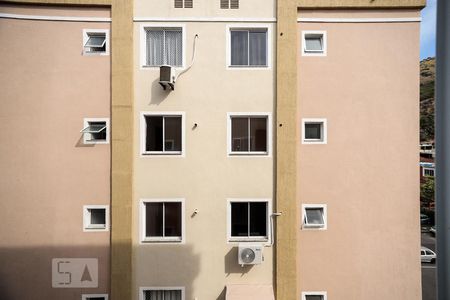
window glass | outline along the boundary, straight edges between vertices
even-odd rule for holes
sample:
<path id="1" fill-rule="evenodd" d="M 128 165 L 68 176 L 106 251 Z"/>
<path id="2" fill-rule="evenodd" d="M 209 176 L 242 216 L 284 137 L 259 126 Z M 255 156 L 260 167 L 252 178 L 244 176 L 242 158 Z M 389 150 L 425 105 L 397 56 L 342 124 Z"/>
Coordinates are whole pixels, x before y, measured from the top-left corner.
<path id="1" fill-rule="evenodd" d="M 248 236 L 248 203 L 246 202 L 236 202 L 231 204 L 231 235 L 234 236 Z"/>
<path id="2" fill-rule="evenodd" d="M 182 65 L 182 53 L 183 47 L 182 28 L 170 28 L 168 29 L 150 29 L 146 30 L 146 36 L 147 40 L 146 47 L 147 52 L 146 65 L 151 66 L 159 66 L 163 65 L 180 66 Z"/>
<path id="3" fill-rule="evenodd" d="M 305 298 L 307 300 L 322 300 L 324 299 L 323 295 L 306 295 Z"/>
<path id="4" fill-rule="evenodd" d="M 322 36 L 312 35 L 310 36 L 306 36 L 305 39 L 305 50 L 308 51 L 322 51 L 323 49 L 323 44 L 322 46 L 323 39 L 322 41 Z"/>
<path id="5" fill-rule="evenodd" d="M 267 66 L 267 31 L 250 31 L 249 36 L 249 57 L 251 66 Z"/>
<path id="6" fill-rule="evenodd" d="M 182 298 L 181 299 L 182 294 L 180 290 L 152 290 L 150 291 L 144 291 L 144 299 L 147 300 L 181 300 Z"/>
<path id="7" fill-rule="evenodd" d="M 165 141 L 164 139 L 165 147 L 165 151 L 181 151 L 182 140 L 181 123 L 181 117 L 175 116 L 177 117 L 165 117 Z"/>
<path id="8" fill-rule="evenodd" d="M 230 32 L 231 38 L 231 66 L 267 66 L 267 29 L 253 29 L 249 30 L 241 29 L 237 29 Z"/>
<path id="9" fill-rule="evenodd" d="M 94 132 L 90 133 L 91 135 L 91 140 L 94 141 L 102 140 L 106 140 L 106 122 L 102 121 L 98 122 L 93 121 L 89 121 L 88 123 L 91 128 L 95 129 L 95 128 L 99 129 L 103 128 L 103 130 L 96 130 L 100 132 Z"/>
<path id="10" fill-rule="evenodd" d="M 231 30 L 231 65 L 237 66 L 242 65 L 248 65 L 248 31 L 243 31 Z"/>
<path id="11" fill-rule="evenodd" d="M 428 255 L 432 255 L 434 254 L 430 251 L 426 250 L 426 254 Z"/>
<path id="12" fill-rule="evenodd" d="M 164 202 L 165 210 L 165 226 L 164 230 L 165 236 L 170 237 L 179 237 L 182 235 L 181 232 L 181 219 L 182 221 L 181 203 L 177 202 L 166 202 L 165 204 Z"/>
<path id="13" fill-rule="evenodd" d="M 232 137 L 232 151 L 240 152 L 241 151 L 245 151 L 243 152 L 249 151 L 248 144 L 248 118 L 246 117 L 232 117 L 231 121 L 232 123 L 231 133 Z"/>
<path id="14" fill-rule="evenodd" d="M 162 237 L 163 235 L 163 203 L 147 203 L 145 204 L 146 212 L 146 234 L 144 234 L 148 237 Z"/>
<path id="15" fill-rule="evenodd" d="M 306 123 L 305 126 L 305 139 L 308 139 L 319 140 L 322 138 L 321 134 L 322 128 L 322 124 L 320 123 Z"/>
<path id="16" fill-rule="evenodd" d="M 421 253 L 421 255 L 425 255 L 425 251 L 422 250 Z"/>
<path id="17" fill-rule="evenodd" d="M 305 211 L 307 224 L 314 225 L 322 225 L 324 224 L 323 215 L 323 210 L 320 208 L 306 208 Z"/>
<path id="18" fill-rule="evenodd" d="M 147 126 L 146 139 L 146 151 L 163 151 L 163 146 L 162 142 L 163 138 L 163 117 L 161 116 L 146 116 L 145 118 Z"/>
<path id="19" fill-rule="evenodd" d="M 263 152 L 267 151 L 267 118 L 263 117 L 265 118 L 250 118 L 250 142 L 251 140 L 250 147 L 250 151 L 263 151 Z"/>
<path id="20" fill-rule="evenodd" d="M 90 214 L 91 218 L 90 223 L 94 225 L 102 225 L 106 224 L 106 216 L 105 209 L 90 209 Z"/>
<path id="21" fill-rule="evenodd" d="M 265 202 L 252 202 L 249 204 L 250 208 L 250 236 L 267 236 L 267 203 Z"/>

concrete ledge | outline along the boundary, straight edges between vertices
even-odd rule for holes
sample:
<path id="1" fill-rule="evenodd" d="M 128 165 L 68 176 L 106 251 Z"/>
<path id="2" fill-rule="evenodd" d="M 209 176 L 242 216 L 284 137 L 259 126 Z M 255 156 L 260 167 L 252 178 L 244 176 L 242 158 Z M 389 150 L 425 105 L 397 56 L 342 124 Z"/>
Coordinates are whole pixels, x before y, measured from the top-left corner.
<path id="1" fill-rule="evenodd" d="M 304 9 L 329 8 L 334 8 L 338 9 L 343 8 L 403 8 L 423 8 L 426 4 L 426 0 L 297 0 L 297 6 Z"/>

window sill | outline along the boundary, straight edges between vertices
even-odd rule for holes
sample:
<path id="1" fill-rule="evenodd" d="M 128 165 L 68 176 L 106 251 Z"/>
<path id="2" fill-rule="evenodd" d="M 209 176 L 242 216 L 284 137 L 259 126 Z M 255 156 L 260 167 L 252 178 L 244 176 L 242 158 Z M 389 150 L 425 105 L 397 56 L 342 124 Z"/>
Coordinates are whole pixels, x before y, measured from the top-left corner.
<path id="1" fill-rule="evenodd" d="M 147 155 L 162 156 L 166 155 L 171 156 L 181 156 L 183 153 L 181 151 L 171 152 L 165 151 L 167 152 L 156 152 L 152 151 L 150 152 L 143 152 L 142 155 L 149 156 Z"/>
<path id="2" fill-rule="evenodd" d="M 176 237 L 172 238 L 146 238 L 140 241 L 143 243 L 182 243 L 182 238 L 180 237 Z"/>
<path id="3" fill-rule="evenodd" d="M 307 225 L 303 224 L 302 226 L 302 230 L 325 230 L 327 229 L 325 225 Z"/>
<path id="4" fill-rule="evenodd" d="M 84 227 L 84 232 L 103 232 L 108 231 L 108 228 L 106 226 L 102 227 L 93 227 L 87 226 L 89 227 Z"/>
<path id="5" fill-rule="evenodd" d="M 83 51 L 83 56 L 109 56 L 109 53 L 107 52 L 89 52 Z"/>
<path id="6" fill-rule="evenodd" d="M 257 151 L 251 152 L 246 152 L 242 151 L 244 152 L 232 152 L 228 153 L 230 157 L 231 156 L 269 156 L 269 153 L 267 152 L 255 152 Z"/>
<path id="7" fill-rule="evenodd" d="M 237 243 L 246 242 L 258 242 L 265 243 L 269 242 L 269 239 L 267 237 L 261 238 L 255 238 L 237 237 L 233 237 L 229 239 L 228 242 L 232 243 L 239 242 Z"/>
<path id="8" fill-rule="evenodd" d="M 323 140 L 314 140 L 310 139 L 312 140 L 304 140 L 303 139 L 302 144 L 326 144 L 327 142 Z"/>

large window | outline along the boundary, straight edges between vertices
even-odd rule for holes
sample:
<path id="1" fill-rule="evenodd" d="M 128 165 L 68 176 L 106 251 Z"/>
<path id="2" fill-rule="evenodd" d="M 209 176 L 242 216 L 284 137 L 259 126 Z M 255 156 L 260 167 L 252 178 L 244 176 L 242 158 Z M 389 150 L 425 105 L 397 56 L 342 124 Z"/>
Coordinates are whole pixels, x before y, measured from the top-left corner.
<path id="1" fill-rule="evenodd" d="M 183 300 L 185 299 L 184 294 L 184 288 L 176 287 L 154 287 L 156 288 L 150 287 L 140 288 L 141 291 L 140 300 Z"/>
<path id="2" fill-rule="evenodd" d="M 230 67 L 268 67 L 268 28 L 230 28 Z"/>
<path id="3" fill-rule="evenodd" d="M 153 113 L 143 113 L 142 116 L 142 149 L 142 154 L 156 155 L 160 154 L 177 155 L 182 154 L 184 141 L 183 138 L 184 127 L 183 120 L 183 113 L 177 113 L 157 114 Z"/>
<path id="4" fill-rule="evenodd" d="M 270 126 L 270 114 L 262 114 L 248 115 L 240 113 L 229 113 L 228 117 L 229 145 L 228 151 L 230 155 L 243 155 L 258 154 L 265 155 L 269 153 L 271 135 Z"/>
<path id="5" fill-rule="evenodd" d="M 162 65 L 168 65 L 177 67 L 181 67 L 183 64 L 183 29 L 180 27 L 173 27 L 161 28 L 145 27 L 146 41 L 146 51 L 145 66 L 158 67 Z"/>
<path id="6" fill-rule="evenodd" d="M 252 201 L 236 199 L 231 199 L 229 202 L 229 240 L 232 241 L 260 240 L 267 241 L 269 234 L 269 200 L 252 200 Z"/>
<path id="7" fill-rule="evenodd" d="M 141 239 L 144 242 L 156 242 L 160 241 L 179 242 L 183 241 L 184 205 L 182 199 L 164 199 L 160 200 L 142 200 L 141 205 L 142 228 Z"/>

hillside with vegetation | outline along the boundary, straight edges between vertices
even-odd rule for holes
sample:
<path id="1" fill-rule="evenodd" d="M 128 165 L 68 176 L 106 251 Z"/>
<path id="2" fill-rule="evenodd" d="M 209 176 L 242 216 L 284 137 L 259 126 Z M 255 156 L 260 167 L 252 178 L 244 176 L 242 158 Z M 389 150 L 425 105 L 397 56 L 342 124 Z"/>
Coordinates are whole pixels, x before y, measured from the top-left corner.
<path id="1" fill-rule="evenodd" d="M 434 111 L 435 73 L 435 58 L 428 58 L 420 61 L 420 138 L 421 142 L 430 142 L 434 141 Z"/>

